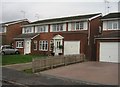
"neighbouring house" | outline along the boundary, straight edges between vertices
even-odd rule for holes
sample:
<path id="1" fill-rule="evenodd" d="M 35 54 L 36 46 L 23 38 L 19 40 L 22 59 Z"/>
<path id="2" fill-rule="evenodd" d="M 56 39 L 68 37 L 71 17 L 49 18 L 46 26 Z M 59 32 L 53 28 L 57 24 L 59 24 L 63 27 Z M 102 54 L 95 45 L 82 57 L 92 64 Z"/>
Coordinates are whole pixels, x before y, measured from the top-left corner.
<path id="1" fill-rule="evenodd" d="M 118 48 L 119 50 L 120 40 L 120 12 L 115 12 L 117 13 L 110 13 L 106 15 L 101 18 L 102 22 L 102 34 L 99 36 L 95 38 L 97 46 L 96 49 L 97 47 L 97 61 L 105 62 L 109 62 L 120 63 L 120 56 L 119 52 Z"/>
<path id="2" fill-rule="evenodd" d="M 98 14 L 91 14 L 75 16 L 59 18 L 49 19 L 41 20 L 25 25 L 22 26 L 22 34 L 14 38 L 15 42 L 14 41 L 14 46 L 19 49 L 19 51 L 23 54 L 46 54 L 48 55 L 52 53 L 52 54 L 57 55 L 65 55 L 80 54 L 82 53 L 86 55 L 87 58 L 89 58 L 89 60 L 95 60 L 95 58 L 94 54 L 96 53 L 94 49 L 95 47 L 94 40 L 94 36 L 99 34 L 99 26 L 101 26 L 101 22 L 100 19 L 102 15 L 101 13 L 96 13 Z"/>
<path id="3" fill-rule="evenodd" d="M 26 19 L 22 19 L 24 20 L 10 21 L 12 22 L 1 23 L 0 26 L 0 37 L 1 39 L 0 44 L 3 45 L 12 45 L 12 44 L 14 40 L 13 38 L 14 38 L 20 34 L 22 33 L 22 27 L 21 26 L 25 24 L 28 24 L 30 22 Z"/>

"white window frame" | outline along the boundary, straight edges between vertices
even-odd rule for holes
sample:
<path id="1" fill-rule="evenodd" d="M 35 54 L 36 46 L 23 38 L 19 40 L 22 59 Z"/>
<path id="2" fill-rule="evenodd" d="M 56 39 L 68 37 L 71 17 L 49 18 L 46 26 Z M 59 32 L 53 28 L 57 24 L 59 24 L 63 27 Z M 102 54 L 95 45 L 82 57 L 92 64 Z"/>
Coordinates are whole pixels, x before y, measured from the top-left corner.
<path id="1" fill-rule="evenodd" d="M 118 22 L 116 21 L 108 21 L 107 24 L 107 29 L 110 30 L 118 30 Z M 114 24 L 116 24 L 116 28 L 114 28 Z"/>
<path id="2" fill-rule="evenodd" d="M 0 33 L 6 33 L 6 29 L 7 31 L 6 27 L 1 27 L 0 30 L 1 28 Z"/>
<path id="3" fill-rule="evenodd" d="M 86 30 L 84 29 L 85 25 L 84 27 L 84 22 L 83 21 L 80 21 L 76 22 L 72 22 L 71 25 L 71 30 L 73 31 L 82 30 Z M 77 29 L 77 27 L 78 27 L 78 28 Z"/>
<path id="4" fill-rule="evenodd" d="M 39 43 L 39 50 L 42 51 L 48 51 L 48 41 L 46 40 L 40 40 Z M 46 47 L 47 44 L 47 49 Z"/>
<path id="5" fill-rule="evenodd" d="M 47 32 L 48 28 L 47 30 L 47 25 L 38 25 L 40 26 L 35 26 L 36 28 L 36 32 L 38 33 L 42 33 Z"/>
<path id="6" fill-rule="evenodd" d="M 52 31 L 55 32 L 64 31 L 64 24 L 62 23 L 58 23 L 60 24 L 53 24 L 52 27 Z"/>
<path id="7" fill-rule="evenodd" d="M 23 48 L 24 44 L 23 41 L 16 41 L 16 48 Z"/>
<path id="8" fill-rule="evenodd" d="M 24 26 L 23 31 L 26 35 L 28 33 L 33 33 L 33 27 L 25 27 Z"/>
<path id="9" fill-rule="evenodd" d="M 35 45 L 35 48 L 33 47 L 34 50 L 37 50 L 37 40 L 34 40 L 33 43 L 34 44 L 33 46 Z M 36 48 L 36 49 L 35 49 Z"/>

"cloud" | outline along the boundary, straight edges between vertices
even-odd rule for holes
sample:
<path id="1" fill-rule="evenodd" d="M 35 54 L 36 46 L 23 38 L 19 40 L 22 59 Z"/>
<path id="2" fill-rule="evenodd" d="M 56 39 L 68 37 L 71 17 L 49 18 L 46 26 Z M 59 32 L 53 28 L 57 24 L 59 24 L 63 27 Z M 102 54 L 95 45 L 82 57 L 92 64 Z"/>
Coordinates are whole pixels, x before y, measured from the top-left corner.
<path id="1" fill-rule="evenodd" d="M 58 17 L 61 17 L 75 15 L 85 14 L 94 13 L 98 13 L 96 12 L 104 13 L 104 2 L 32 2 L 28 1 L 30 2 L 2 2 L 2 21 L 4 22 L 13 20 L 22 19 L 23 17 L 23 12 L 22 14 L 21 10 L 25 11 L 25 17 L 29 19 L 30 21 L 34 21 L 37 20 L 37 16 L 36 18 L 35 15 L 38 14 L 39 18 L 42 19 Z M 111 7 L 110 12 L 117 11 L 118 7 L 116 6 L 119 4 L 115 3 L 111 3 L 112 6 Z M 18 0 L 20 1 L 22 0 Z"/>

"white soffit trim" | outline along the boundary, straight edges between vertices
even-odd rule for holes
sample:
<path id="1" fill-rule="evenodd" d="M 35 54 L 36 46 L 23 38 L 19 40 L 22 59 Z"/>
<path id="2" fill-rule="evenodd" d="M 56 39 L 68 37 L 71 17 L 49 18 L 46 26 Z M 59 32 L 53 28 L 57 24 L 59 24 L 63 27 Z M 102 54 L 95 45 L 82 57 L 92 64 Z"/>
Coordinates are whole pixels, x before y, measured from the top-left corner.
<path id="1" fill-rule="evenodd" d="M 69 22 L 82 21 L 88 21 L 88 19 L 78 19 L 80 20 L 75 20 L 63 21 L 54 22 L 44 23 L 39 23 L 33 24 L 23 25 L 23 27 L 35 26 L 40 25 L 46 25 L 50 24 L 63 23 Z"/>
<path id="2" fill-rule="evenodd" d="M 62 37 L 62 36 L 58 34 L 59 35 L 56 35 L 52 38 L 55 39 L 63 39 L 65 37 Z"/>
<path id="3" fill-rule="evenodd" d="M 103 21 L 114 20 L 119 20 L 120 18 L 110 18 L 106 19 L 100 19 Z"/>
<path id="4" fill-rule="evenodd" d="M 19 22 L 28 21 L 29 23 L 31 22 L 27 19 L 23 19 L 25 20 L 22 20 L 10 23 L 4 25 L 8 26 L 12 24 L 21 23 Z"/>
<path id="5" fill-rule="evenodd" d="M 38 33 L 37 35 L 36 35 L 30 39 L 33 39 L 39 35 Z"/>
<path id="6" fill-rule="evenodd" d="M 101 12 L 100 14 L 90 18 L 89 19 L 90 22 L 91 20 L 100 16 L 102 16 Z"/>

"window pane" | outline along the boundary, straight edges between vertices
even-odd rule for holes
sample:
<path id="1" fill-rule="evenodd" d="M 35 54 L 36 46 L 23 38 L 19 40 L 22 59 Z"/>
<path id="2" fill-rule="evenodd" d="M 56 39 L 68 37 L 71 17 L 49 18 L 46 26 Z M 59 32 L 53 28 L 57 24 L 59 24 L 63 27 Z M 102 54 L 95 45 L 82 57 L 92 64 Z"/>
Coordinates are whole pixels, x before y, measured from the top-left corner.
<path id="1" fill-rule="evenodd" d="M 56 31 L 56 25 L 53 25 L 53 31 Z"/>
<path id="2" fill-rule="evenodd" d="M 83 25 L 84 26 L 82 21 L 81 23 L 80 21 L 80 29 L 83 29 Z"/>
<path id="3" fill-rule="evenodd" d="M 112 22 L 108 22 L 107 27 L 108 29 L 112 29 Z"/>
<path id="4" fill-rule="evenodd" d="M 60 31 L 63 31 L 63 24 L 60 24 Z"/>
<path id="5" fill-rule="evenodd" d="M 79 22 L 76 22 L 76 30 L 80 29 L 79 28 Z"/>
<path id="6" fill-rule="evenodd" d="M 120 20 L 118 20 L 118 29 L 120 29 Z"/>
<path id="7" fill-rule="evenodd" d="M 113 23 L 113 29 L 117 29 L 117 23 Z"/>

